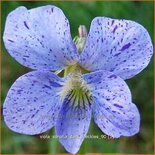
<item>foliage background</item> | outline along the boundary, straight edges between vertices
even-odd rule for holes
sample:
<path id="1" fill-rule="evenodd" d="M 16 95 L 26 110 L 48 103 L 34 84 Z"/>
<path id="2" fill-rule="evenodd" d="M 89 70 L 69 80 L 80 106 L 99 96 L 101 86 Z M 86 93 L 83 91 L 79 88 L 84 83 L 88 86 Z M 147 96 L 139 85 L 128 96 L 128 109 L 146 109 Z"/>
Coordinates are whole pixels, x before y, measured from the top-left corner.
<path id="1" fill-rule="evenodd" d="M 121 18 L 133 20 L 143 25 L 148 31 L 151 36 L 153 42 L 154 41 L 153 34 L 154 34 L 153 27 L 153 2 L 136 2 L 132 1 L 124 2 L 70 2 L 53 2 L 55 1 L 47 2 L 20 2 L 12 1 L 8 2 L 2 2 L 2 8 L 1 12 L 2 22 L 2 35 L 7 14 L 19 6 L 26 6 L 28 9 L 48 4 L 52 4 L 57 6 L 61 8 L 64 12 L 70 22 L 72 35 L 74 37 L 77 33 L 78 26 L 82 24 L 86 25 L 88 29 L 93 18 L 97 16 L 106 16 L 114 18 Z M 133 78 L 127 81 L 132 93 L 134 103 L 136 103 L 139 109 L 141 116 L 141 124 L 140 133 L 132 137 L 122 137 L 119 139 L 110 140 L 108 139 L 96 139 L 94 138 L 86 139 L 82 145 L 79 153 L 153 153 L 153 86 L 153 57 L 151 62 L 147 68 L 140 74 Z M 18 134 L 13 132 L 7 128 L 2 120 L 2 154 L 25 153 L 64 153 L 66 152 L 58 141 L 59 140 L 51 138 L 49 139 L 42 139 L 38 136 L 29 136 Z M 26 73 L 31 70 L 18 64 L 13 58 L 12 59 L 6 51 L 2 41 L 2 104 L 4 100 L 8 90 L 13 83 L 17 78 L 25 73 Z M 98 135 L 99 137 L 103 134 L 96 125 L 92 121 L 89 131 L 88 135 Z M 52 129 L 48 135 L 54 135 L 54 129 Z"/>

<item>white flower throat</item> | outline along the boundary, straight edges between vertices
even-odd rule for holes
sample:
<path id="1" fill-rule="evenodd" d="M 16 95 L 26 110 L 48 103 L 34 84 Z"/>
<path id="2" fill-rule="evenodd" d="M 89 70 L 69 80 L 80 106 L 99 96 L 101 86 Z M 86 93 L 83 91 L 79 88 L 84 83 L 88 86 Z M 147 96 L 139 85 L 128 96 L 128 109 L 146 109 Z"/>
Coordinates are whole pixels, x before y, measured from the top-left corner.
<path id="1" fill-rule="evenodd" d="M 82 106 L 82 107 L 87 105 L 90 104 L 91 104 L 91 95 L 89 86 L 87 84 L 81 76 L 82 76 L 82 72 L 78 66 L 78 64 L 75 69 L 69 74 L 68 78 L 64 83 L 62 88 L 61 89 L 60 94 L 59 94 L 62 100 L 64 100 L 66 96 L 70 101 L 71 99 L 71 105 L 76 106 Z"/>

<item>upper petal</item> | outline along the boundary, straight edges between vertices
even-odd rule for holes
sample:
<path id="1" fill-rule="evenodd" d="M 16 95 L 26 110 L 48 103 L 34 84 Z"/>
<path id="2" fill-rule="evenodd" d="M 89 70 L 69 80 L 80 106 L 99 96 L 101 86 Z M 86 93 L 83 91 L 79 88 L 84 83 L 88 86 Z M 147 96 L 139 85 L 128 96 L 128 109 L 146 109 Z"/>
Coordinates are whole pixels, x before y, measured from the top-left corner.
<path id="1" fill-rule="evenodd" d="M 128 79 L 132 77 L 142 71 L 148 64 L 153 53 L 153 48 L 152 44 L 151 39 L 147 31 L 144 27 L 137 23 L 129 20 L 122 20 L 114 19 L 103 17 L 96 17 L 92 22 L 86 43 L 83 51 L 81 57 L 81 64 L 89 70 L 93 71 L 102 69 L 107 70 L 113 72 L 117 75 L 124 79 Z"/>
<path id="2" fill-rule="evenodd" d="M 69 94 L 64 101 L 61 111 L 60 111 L 56 125 L 56 134 L 58 135 L 59 139 L 59 140 L 68 152 L 75 154 L 79 150 L 82 143 L 88 131 L 90 122 L 91 120 L 92 109 L 90 104 L 86 103 L 89 101 L 85 99 L 86 100 L 80 101 L 82 99 L 75 99 L 73 94 Z M 84 105 L 86 106 L 81 106 Z"/>
<path id="3" fill-rule="evenodd" d="M 26 74 L 18 78 L 11 87 L 8 93 L 4 102 L 3 108 L 3 112 L 4 120 L 7 126 L 12 130 L 19 133 L 27 134 L 32 135 L 41 133 L 46 131 L 53 127 L 55 123 L 61 104 L 60 98 L 58 94 L 61 87 L 62 82 L 63 84 L 63 79 L 60 78 L 50 72 L 39 72 L 35 71 Z"/>
<path id="4" fill-rule="evenodd" d="M 129 89 L 125 82 L 119 77 L 110 72 L 104 71 L 98 71 L 90 74 L 84 75 L 84 78 L 89 86 L 93 97 L 94 102 L 93 107 L 94 119 L 96 123 L 104 133 L 116 138 L 120 137 L 121 135 L 126 136 L 131 136 L 135 134 L 139 131 L 140 120 L 140 116 L 137 107 L 132 103 L 131 98 L 131 94 Z"/>
<path id="5" fill-rule="evenodd" d="M 52 5 L 48 5 L 28 10 L 24 7 L 19 7 L 13 11 L 9 14 L 6 20 L 5 28 L 3 38 L 5 46 L 8 51 L 11 55 L 13 57 L 20 63 L 25 66 L 34 69 L 38 69 L 57 70 L 62 68 L 67 65 L 72 64 L 76 62 L 78 58 L 77 51 L 76 47 L 73 42 L 70 33 L 70 28 L 69 23 L 62 10 Z"/>

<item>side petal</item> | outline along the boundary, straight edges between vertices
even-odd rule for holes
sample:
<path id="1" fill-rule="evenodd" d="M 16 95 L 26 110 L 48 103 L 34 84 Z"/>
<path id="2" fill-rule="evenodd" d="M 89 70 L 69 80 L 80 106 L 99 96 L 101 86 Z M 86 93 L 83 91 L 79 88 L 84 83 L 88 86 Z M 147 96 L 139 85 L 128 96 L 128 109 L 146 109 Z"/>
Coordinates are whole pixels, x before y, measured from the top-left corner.
<path id="1" fill-rule="evenodd" d="M 51 5 L 46 5 L 48 6 L 44 6 L 29 10 L 24 7 L 19 7 L 13 11 L 9 14 L 6 20 L 5 28 L 3 38 L 5 46 L 9 53 L 14 58 L 20 63 L 25 66 L 34 69 L 38 69 L 57 70 L 76 62 L 78 58 L 77 51 L 76 47 L 73 42 L 70 33 L 70 28 L 68 20 L 65 16 L 61 9 Z"/>
<path id="2" fill-rule="evenodd" d="M 4 102 L 3 108 L 3 112 L 4 120 L 7 126 L 12 130 L 19 133 L 31 135 L 39 134 L 48 130 L 52 128 L 55 124 L 55 122 L 61 106 L 61 102 L 58 94 L 62 84 L 63 80 L 58 77 L 50 72 L 42 72 L 35 71 L 28 73 L 18 78 L 11 87 L 8 93 Z"/>
<path id="3" fill-rule="evenodd" d="M 117 111 L 113 110 L 108 110 L 108 108 L 107 107 L 103 105 L 102 101 L 95 100 L 96 104 L 95 104 L 93 113 L 95 122 L 102 131 L 103 132 L 108 135 L 115 138 L 119 138 L 121 136 L 132 136 L 138 133 L 139 132 L 140 124 L 140 117 L 139 112 L 135 104 L 132 103 L 128 104 L 128 107 L 123 108 L 119 110 L 117 108 Z"/>
<path id="4" fill-rule="evenodd" d="M 81 57 L 81 64 L 86 68 L 92 71 L 101 70 L 107 70 L 114 73 L 124 79 L 128 79 L 134 76 L 143 70 L 149 63 L 153 53 L 153 48 L 152 44 L 151 39 L 147 31 L 144 27 L 137 23 L 129 20 L 122 20 L 114 19 L 103 17 L 96 17 L 92 22 L 86 43 L 83 51 Z"/>
<path id="5" fill-rule="evenodd" d="M 103 132 L 115 138 L 117 138 L 121 136 L 131 136 L 139 132 L 140 120 L 140 116 L 137 108 L 131 101 L 131 94 L 129 89 L 125 82 L 119 77 L 110 72 L 104 71 L 100 71 L 85 75 L 84 74 L 84 78 L 89 86 L 94 100 L 93 109 L 94 119 L 96 123 Z"/>
<path id="6" fill-rule="evenodd" d="M 76 107 L 72 106 L 75 105 L 79 104 L 74 102 L 79 102 L 75 100 L 72 100 L 72 94 L 65 99 L 61 110 L 59 114 L 58 120 L 56 124 L 56 133 L 59 138 L 60 143 L 62 144 L 67 151 L 73 154 L 77 153 L 88 131 L 90 122 L 91 120 L 91 106 L 84 106 L 86 107 L 78 106 L 74 106 Z M 83 103 L 83 105 L 85 104 L 87 103 Z"/>

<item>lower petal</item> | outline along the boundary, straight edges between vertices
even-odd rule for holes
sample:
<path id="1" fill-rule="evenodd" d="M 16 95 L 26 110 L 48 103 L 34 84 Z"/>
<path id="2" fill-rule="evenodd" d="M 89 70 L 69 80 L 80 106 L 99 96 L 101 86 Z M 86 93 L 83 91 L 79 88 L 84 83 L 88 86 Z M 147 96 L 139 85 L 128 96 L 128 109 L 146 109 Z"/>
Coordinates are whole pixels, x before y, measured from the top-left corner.
<path id="1" fill-rule="evenodd" d="M 91 120 L 91 106 L 89 105 L 82 107 L 84 106 L 77 105 L 79 106 L 73 106 L 77 104 L 72 102 L 69 98 L 69 97 L 65 99 L 61 110 L 59 114 L 58 120 L 56 126 L 56 134 L 58 135 L 60 143 L 63 145 L 68 152 L 75 154 L 79 149 L 88 131 L 90 122 Z"/>
<path id="2" fill-rule="evenodd" d="M 55 121 L 61 105 L 60 98 L 58 94 L 60 87 L 61 89 L 61 84 L 63 80 L 50 72 L 43 72 L 33 71 L 22 76 L 17 79 L 10 89 L 4 102 L 3 108 L 3 112 L 4 120 L 7 126 L 12 130 L 16 132 L 31 135 L 39 134 L 46 131 L 50 129 L 55 125 Z"/>

